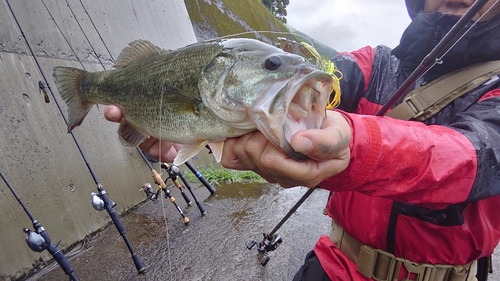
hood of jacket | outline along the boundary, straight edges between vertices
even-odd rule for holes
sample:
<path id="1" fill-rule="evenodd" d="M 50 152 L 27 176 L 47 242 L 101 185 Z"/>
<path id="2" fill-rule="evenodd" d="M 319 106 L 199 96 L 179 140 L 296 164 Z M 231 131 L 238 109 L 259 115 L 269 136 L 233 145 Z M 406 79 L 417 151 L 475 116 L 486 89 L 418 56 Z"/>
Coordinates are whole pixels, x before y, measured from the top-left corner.
<path id="1" fill-rule="evenodd" d="M 465 29 L 469 31 L 443 56 L 441 64 L 436 64 L 424 75 L 424 81 L 429 81 L 447 73 L 472 64 L 488 61 L 500 59 L 500 14 L 488 21 L 470 22 Z M 393 50 L 393 54 L 400 60 L 398 71 L 402 80 L 406 79 L 432 50 L 454 25 L 459 20 L 459 16 L 447 15 L 437 12 L 419 12 L 413 19 L 411 23 L 404 32 L 399 45 Z"/>

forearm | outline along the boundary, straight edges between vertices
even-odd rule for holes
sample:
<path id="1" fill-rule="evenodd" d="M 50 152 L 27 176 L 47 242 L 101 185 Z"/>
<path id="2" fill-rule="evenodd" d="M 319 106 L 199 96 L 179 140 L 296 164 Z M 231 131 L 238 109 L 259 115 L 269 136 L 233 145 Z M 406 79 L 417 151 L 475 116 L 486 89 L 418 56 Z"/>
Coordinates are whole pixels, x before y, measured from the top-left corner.
<path id="1" fill-rule="evenodd" d="M 352 114 L 345 114 L 350 121 L 354 133 L 351 144 L 351 158 L 349 166 L 341 173 L 322 182 L 320 187 L 335 191 L 357 191 L 368 195 L 386 197 L 411 203 L 438 204 L 452 204 L 465 201 L 474 182 L 477 168 L 475 149 L 469 140 L 462 134 L 450 128 L 443 126 L 427 126 L 421 122 L 403 121 L 386 117 L 367 116 Z"/>

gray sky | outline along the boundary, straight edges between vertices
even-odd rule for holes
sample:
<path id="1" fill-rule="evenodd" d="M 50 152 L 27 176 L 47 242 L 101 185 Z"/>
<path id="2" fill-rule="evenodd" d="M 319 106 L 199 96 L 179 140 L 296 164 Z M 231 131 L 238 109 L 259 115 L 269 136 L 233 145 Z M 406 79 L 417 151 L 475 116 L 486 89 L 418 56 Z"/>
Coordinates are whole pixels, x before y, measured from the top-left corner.
<path id="1" fill-rule="evenodd" d="M 338 51 L 352 51 L 368 45 L 372 46 L 381 45 L 386 45 L 390 47 L 396 47 L 403 32 L 410 22 L 403 0 L 290 0 L 290 4 L 287 7 L 287 21 L 289 25 L 307 34 L 317 40 L 328 45 Z"/>

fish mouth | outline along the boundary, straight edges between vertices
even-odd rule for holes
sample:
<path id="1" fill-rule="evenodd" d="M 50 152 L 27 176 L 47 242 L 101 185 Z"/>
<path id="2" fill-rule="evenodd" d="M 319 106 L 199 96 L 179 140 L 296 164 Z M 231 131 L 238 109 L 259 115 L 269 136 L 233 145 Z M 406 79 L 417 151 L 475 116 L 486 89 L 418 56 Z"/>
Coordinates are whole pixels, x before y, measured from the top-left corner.
<path id="1" fill-rule="evenodd" d="M 307 69 L 300 69 L 278 92 L 270 103 L 268 109 L 269 115 L 267 116 L 268 122 L 267 126 L 259 126 L 263 122 L 257 122 L 257 127 L 270 141 L 283 150 L 293 158 L 300 161 L 305 161 L 308 157 L 293 150 L 290 144 L 290 140 L 295 133 L 301 130 L 314 129 L 320 129 L 323 121 L 326 116 L 326 110 L 333 88 L 333 79 L 331 75 L 323 71 Z"/>

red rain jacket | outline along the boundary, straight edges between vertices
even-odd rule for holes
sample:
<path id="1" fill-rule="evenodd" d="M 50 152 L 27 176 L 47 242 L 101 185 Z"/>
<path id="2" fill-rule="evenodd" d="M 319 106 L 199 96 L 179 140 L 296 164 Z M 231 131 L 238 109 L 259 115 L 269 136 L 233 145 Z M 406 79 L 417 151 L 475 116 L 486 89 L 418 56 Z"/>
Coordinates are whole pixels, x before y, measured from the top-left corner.
<path id="1" fill-rule="evenodd" d="M 341 109 L 352 126 L 353 136 L 351 143 L 351 162 L 344 172 L 321 183 L 321 188 L 333 191 L 327 206 L 329 216 L 336 220 L 347 232 L 363 243 L 418 263 L 461 265 L 491 255 L 500 238 L 500 142 L 500 79 L 490 81 L 454 101 L 436 115 L 424 122 L 399 120 L 388 117 L 373 116 L 391 96 L 401 82 L 401 64 L 388 47 L 379 46 L 375 48 L 367 47 L 351 53 L 338 54 L 333 60 L 343 74 L 341 86 L 343 92 Z M 369 280 L 357 272 L 355 264 L 336 248 L 327 236 L 321 236 L 314 249 L 323 268 L 332 280 Z"/>

